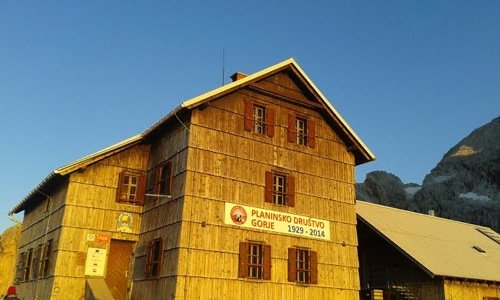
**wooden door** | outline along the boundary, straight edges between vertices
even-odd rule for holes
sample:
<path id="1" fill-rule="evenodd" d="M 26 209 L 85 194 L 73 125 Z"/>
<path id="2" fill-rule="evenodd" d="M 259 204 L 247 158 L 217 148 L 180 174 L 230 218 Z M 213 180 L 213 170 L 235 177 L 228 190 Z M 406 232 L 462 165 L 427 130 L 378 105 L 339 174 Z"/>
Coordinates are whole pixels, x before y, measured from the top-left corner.
<path id="1" fill-rule="evenodd" d="M 108 258 L 106 275 L 105 280 L 115 300 L 123 300 L 127 299 L 128 293 L 128 288 L 130 280 L 130 276 L 131 270 L 130 270 L 134 246 L 134 242 L 119 240 L 115 240 L 111 239 L 109 254 Z"/>

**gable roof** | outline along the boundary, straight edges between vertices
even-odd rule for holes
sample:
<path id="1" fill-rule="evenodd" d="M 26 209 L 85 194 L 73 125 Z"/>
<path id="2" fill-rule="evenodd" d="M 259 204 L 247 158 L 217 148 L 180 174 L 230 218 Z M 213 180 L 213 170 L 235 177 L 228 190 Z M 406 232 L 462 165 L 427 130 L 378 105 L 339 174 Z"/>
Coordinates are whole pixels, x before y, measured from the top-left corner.
<path id="1" fill-rule="evenodd" d="M 190 110 L 210 101 L 249 85 L 259 80 L 266 78 L 284 70 L 289 70 L 294 73 L 307 90 L 317 99 L 333 122 L 338 125 L 344 136 L 347 140 L 350 150 L 354 152 L 356 159 L 356 164 L 361 164 L 376 159 L 373 154 L 341 116 L 295 61 L 291 58 L 250 75 L 190 99 L 183 102 L 164 117 L 155 123 L 143 133 L 125 140 L 75 161 L 53 171 L 22 200 L 9 212 L 9 215 L 23 211 L 31 202 L 36 196 L 40 196 L 40 192 L 47 193 L 46 189 L 53 185 L 60 177 L 68 174 L 128 148 L 140 142 L 170 120 L 180 120 L 177 114 L 185 110 Z"/>
<path id="2" fill-rule="evenodd" d="M 328 116 L 339 128 L 347 140 L 350 150 L 354 152 L 356 160 L 356 165 L 375 160 L 375 156 L 371 151 L 363 142 L 354 131 L 341 116 L 322 93 L 309 78 L 292 57 L 286 60 L 240 79 L 190 99 L 183 102 L 170 113 L 156 123 L 145 131 L 144 135 L 148 135 L 169 120 L 174 116 L 176 117 L 179 112 L 192 109 L 237 90 L 284 70 L 289 70 L 294 73 L 304 86 L 318 101 L 324 109 Z"/>
<path id="3" fill-rule="evenodd" d="M 500 282 L 500 243 L 494 240 L 500 236 L 489 228 L 485 227 L 403 210 L 361 201 L 357 201 L 356 208 L 358 219 L 363 222 L 423 269 L 433 277 L 438 276 Z M 489 232 L 493 237 L 485 236 L 481 231 Z M 475 247 L 484 250 L 484 254 L 473 247 Z"/>

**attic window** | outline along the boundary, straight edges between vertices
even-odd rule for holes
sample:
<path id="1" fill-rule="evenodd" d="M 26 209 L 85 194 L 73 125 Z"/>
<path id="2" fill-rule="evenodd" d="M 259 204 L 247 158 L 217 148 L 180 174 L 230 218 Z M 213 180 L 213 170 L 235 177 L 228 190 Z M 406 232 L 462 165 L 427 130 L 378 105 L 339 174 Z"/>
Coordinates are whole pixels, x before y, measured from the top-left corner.
<path id="1" fill-rule="evenodd" d="M 478 246 L 474 246 L 471 248 L 473 248 L 479 252 L 482 253 L 486 253 L 486 251 Z"/>

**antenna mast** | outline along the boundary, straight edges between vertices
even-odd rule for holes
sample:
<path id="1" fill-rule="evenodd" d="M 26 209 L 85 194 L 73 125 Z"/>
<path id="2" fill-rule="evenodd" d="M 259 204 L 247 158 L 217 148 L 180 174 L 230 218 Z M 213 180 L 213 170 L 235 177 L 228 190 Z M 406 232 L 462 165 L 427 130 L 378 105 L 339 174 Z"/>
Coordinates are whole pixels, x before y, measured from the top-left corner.
<path id="1" fill-rule="evenodd" d="M 225 71 L 225 50 L 223 47 L 222 52 L 222 86 L 224 85 Z"/>

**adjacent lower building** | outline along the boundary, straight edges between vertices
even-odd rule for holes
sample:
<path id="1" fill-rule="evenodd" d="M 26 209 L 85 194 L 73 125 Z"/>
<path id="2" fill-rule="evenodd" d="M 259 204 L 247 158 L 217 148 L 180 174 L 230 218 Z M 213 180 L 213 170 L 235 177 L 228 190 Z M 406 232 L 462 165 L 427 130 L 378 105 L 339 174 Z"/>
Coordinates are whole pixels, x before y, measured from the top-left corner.
<path id="1" fill-rule="evenodd" d="M 25 299 L 357 299 L 360 290 L 356 227 L 354 166 L 374 160 L 374 156 L 292 58 L 251 75 L 235 73 L 233 82 L 184 102 L 144 132 L 54 171 L 12 209 L 11 214 L 25 212 L 16 275 L 19 295 Z"/>
<path id="2" fill-rule="evenodd" d="M 489 228 L 407 211 L 361 201 L 357 201 L 359 251 L 361 288 L 361 299 L 414 299 L 437 300 L 466 300 L 470 299 L 487 300 L 500 300 L 500 235 Z"/>

